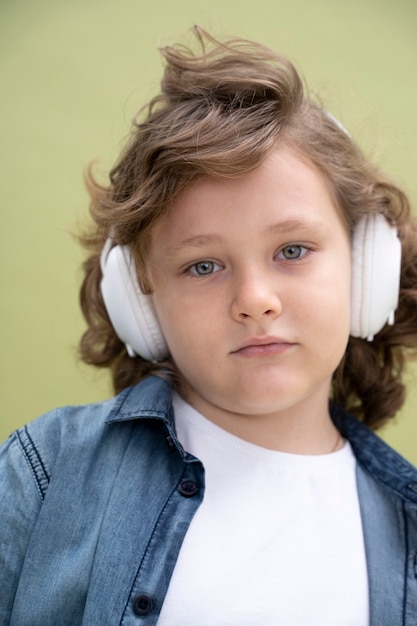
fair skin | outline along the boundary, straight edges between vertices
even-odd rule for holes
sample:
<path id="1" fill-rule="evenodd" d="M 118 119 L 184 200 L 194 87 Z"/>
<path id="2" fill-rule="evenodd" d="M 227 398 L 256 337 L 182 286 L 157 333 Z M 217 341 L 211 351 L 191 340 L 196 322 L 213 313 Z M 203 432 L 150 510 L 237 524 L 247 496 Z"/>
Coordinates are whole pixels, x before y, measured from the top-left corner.
<path id="1" fill-rule="evenodd" d="M 331 452 L 339 436 L 329 417 L 328 400 L 332 375 L 344 354 L 349 336 L 351 255 L 347 230 L 324 181 L 316 170 L 286 146 L 275 149 L 257 169 L 236 179 L 203 178 L 190 185 L 177 197 L 170 211 L 154 229 L 149 252 L 149 270 L 155 308 L 173 358 L 184 378 L 186 400 L 204 416 L 235 435 L 260 446 L 297 454 L 321 454 Z"/>

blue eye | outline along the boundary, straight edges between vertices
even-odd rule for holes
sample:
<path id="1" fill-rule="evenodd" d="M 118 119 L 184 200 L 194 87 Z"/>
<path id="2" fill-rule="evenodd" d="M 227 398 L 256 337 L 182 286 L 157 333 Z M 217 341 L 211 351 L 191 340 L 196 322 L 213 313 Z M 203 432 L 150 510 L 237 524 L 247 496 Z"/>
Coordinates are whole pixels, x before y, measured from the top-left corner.
<path id="1" fill-rule="evenodd" d="M 280 251 L 280 255 L 286 260 L 297 260 L 303 257 L 307 250 L 304 246 L 296 244 L 293 244 L 286 246 Z"/>
<path id="2" fill-rule="evenodd" d="M 191 273 L 201 276 L 209 275 L 216 271 L 219 266 L 215 263 L 211 261 L 201 261 L 196 263 L 190 267 Z"/>

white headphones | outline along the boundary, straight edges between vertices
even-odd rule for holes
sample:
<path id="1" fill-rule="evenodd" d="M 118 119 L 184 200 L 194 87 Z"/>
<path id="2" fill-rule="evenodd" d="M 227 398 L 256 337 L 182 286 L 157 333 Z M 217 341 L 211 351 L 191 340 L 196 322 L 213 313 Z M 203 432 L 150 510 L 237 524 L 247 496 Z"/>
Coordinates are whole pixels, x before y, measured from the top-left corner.
<path id="1" fill-rule="evenodd" d="M 395 311 L 398 307 L 400 284 L 402 246 L 395 227 L 391 226 L 382 214 L 368 214 L 359 221 L 355 228 L 352 240 L 352 271 L 351 294 L 351 321 L 350 334 L 354 337 L 358 337 L 372 341 L 375 334 L 381 330 L 386 323 L 393 326 Z"/>
<path id="2" fill-rule="evenodd" d="M 401 263 L 401 244 L 396 231 L 381 214 L 371 214 L 361 219 L 354 231 L 352 243 L 351 327 L 350 335 L 371 341 L 374 335 L 381 330 L 386 323 L 394 324 L 394 313 L 398 305 Z M 103 276 L 101 284 L 101 291 L 108 314 L 117 335 L 125 343 L 128 353 L 132 357 L 138 355 L 149 361 L 157 362 L 168 356 L 169 352 L 162 330 L 157 319 L 151 296 L 143 294 L 138 283 L 135 264 L 129 246 L 114 246 L 110 238 L 104 246 L 101 256 L 101 268 Z"/>
<path id="3" fill-rule="evenodd" d="M 138 355 L 149 361 L 157 362 L 168 356 L 169 352 L 162 330 L 157 319 L 151 296 L 144 294 L 141 289 L 138 282 L 135 263 L 130 248 L 126 246 L 113 246 L 112 239 L 108 239 L 103 248 L 100 259 L 102 274 L 101 291 L 108 315 L 115 331 L 119 338 L 125 343 L 128 354 L 132 357 Z"/>

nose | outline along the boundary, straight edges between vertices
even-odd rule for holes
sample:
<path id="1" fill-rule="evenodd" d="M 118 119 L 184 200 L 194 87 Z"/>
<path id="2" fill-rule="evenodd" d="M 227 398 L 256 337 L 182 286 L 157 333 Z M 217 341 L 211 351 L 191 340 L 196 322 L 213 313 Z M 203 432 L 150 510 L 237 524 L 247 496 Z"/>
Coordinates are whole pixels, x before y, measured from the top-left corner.
<path id="1" fill-rule="evenodd" d="M 281 315 L 282 309 L 282 305 L 276 281 L 271 277 L 259 272 L 253 272 L 247 275 L 236 278 L 234 286 L 232 305 L 232 315 L 235 320 L 241 322 L 249 318 L 255 321 L 259 321 L 267 317 L 272 319 Z"/>

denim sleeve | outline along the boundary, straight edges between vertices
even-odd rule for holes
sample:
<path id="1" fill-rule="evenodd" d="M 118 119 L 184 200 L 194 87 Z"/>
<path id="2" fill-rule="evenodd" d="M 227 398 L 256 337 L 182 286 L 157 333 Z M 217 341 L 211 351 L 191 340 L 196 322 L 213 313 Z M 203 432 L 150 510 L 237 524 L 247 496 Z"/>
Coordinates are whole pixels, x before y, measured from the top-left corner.
<path id="1" fill-rule="evenodd" d="M 22 429 L 10 437 L 0 448 L 0 626 L 5 625 L 9 623 L 21 571 L 34 525 L 38 516 L 47 482 L 47 477 L 43 468 L 39 466 L 36 449 L 31 443 L 30 437 L 26 429 Z"/>

